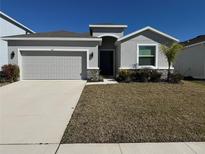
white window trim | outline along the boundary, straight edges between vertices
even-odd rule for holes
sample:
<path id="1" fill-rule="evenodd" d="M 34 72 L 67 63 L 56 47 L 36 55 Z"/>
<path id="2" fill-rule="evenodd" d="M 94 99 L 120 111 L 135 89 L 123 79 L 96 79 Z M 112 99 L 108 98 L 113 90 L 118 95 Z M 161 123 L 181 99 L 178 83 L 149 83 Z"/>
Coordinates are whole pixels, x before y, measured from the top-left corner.
<path id="1" fill-rule="evenodd" d="M 156 69 L 158 68 L 158 52 L 159 48 L 158 50 L 158 44 L 137 44 L 137 61 L 136 65 L 137 63 L 137 68 L 148 68 L 146 67 Z M 139 66 L 139 57 L 140 59 L 139 52 L 139 47 L 141 46 L 155 46 L 156 49 L 155 54 L 155 66 L 149 65 L 147 65 Z"/>
<path id="2" fill-rule="evenodd" d="M 41 52 L 46 51 L 66 51 L 70 52 L 71 51 L 82 52 L 86 52 L 87 69 L 100 69 L 97 67 L 89 67 L 89 49 L 67 49 L 51 48 L 19 48 L 18 51 L 18 65 L 20 69 L 20 80 L 22 80 L 22 58 L 21 51 L 43 51 Z"/>

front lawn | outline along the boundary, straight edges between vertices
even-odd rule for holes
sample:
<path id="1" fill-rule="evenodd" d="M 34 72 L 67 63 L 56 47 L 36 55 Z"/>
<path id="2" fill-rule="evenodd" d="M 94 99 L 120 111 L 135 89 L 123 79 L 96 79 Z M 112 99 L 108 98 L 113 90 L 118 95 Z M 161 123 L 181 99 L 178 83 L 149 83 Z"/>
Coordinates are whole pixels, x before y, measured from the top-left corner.
<path id="1" fill-rule="evenodd" d="M 205 80 L 195 80 L 191 82 L 195 83 L 200 84 L 205 86 Z"/>
<path id="2" fill-rule="evenodd" d="M 118 143 L 141 142 L 161 142 L 184 141 L 205 141 L 205 86 L 187 81 L 182 84 L 152 83 L 126 83 L 111 85 L 94 85 L 86 86 L 82 94 L 77 106 L 67 127 L 61 142 L 64 143 Z"/>

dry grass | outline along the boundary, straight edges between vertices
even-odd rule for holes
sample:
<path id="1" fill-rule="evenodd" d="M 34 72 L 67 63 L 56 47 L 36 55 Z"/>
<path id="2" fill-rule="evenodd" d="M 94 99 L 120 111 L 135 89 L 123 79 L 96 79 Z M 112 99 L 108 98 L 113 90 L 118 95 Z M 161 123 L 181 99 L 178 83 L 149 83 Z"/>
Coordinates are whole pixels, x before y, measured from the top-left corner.
<path id="1" fill-rule="evenodd" d="M 184 82 L 184 84 L 149 83 L 137 83 L 109 85 L 98 85 L 86 86 L 83 92 L 62 139 L 62 143 L 117 143 L 140 142 L 156 142 L 189 141 L 205 141 L 205 89 L 204 85 L 188 82 Z"/>
<path id="2" fill-rule="evenodd" d="M 192 82 L 200 84 L 205 86 L 205 80 L 196 80 L 192 81 Z"/>

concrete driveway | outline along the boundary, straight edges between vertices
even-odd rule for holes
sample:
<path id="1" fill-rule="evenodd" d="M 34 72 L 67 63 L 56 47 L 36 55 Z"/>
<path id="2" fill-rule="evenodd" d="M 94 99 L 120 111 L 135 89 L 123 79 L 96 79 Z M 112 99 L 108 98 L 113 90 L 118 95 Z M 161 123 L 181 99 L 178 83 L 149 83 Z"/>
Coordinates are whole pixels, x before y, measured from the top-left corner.
<path id="1" fill-rule="evenodd" d="M 48 143 L 52 144 L 59 143 L 66 127 L 68 123 L 84 87 L 86 82 L 84 81 L 19 81 L 19 82 L 8 85 L 0 88 L 0 144 L 6 145 L 15 144 L 31 144 Z"/>

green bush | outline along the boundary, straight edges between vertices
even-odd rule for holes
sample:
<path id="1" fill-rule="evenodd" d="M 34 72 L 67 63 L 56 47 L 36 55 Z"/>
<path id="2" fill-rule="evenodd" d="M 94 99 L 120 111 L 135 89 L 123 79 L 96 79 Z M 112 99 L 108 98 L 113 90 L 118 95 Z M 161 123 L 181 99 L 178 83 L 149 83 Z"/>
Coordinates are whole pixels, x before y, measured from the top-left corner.
<path id="1" fill-rule="evenodd" d="M 150 74 L 150 81 L 153 82 L 159 82 L 161 79 L 162 73 L 161 73 L 156 70 L 152 70 Z"/>
<path id="2" fill-rule="evenodd" d="M 16 65 L 9 64 L 7 65 L 3 65 L 2 68 L 2 75 L 5 80 L 5 81 L 10 82 L 14 82 L 18 80 L 19 78 L 20 71 L 18 66 Z"/>
<path id="3" fill-rule="evenodd" d="M 180 83 L 181 81 L 182 79 L 183 81 L 183 76 L 181 74 L 177 73 L 174 73 L 170 74 L 170 77 L 169 82 L 172 83 Z"/>
<path id="4" fill-rule="evenodd" d="M 5 77 L 2 71 L 0 71 L 0 83 L 2 83 L 6 82 Z"/>
<path id="5" fill-rule="evenodd" d="M 159 82 L 161 80 L 161 76 L 162 74 L 156 70 L 147 68 L 142 69 L 136 70 L 136 75 L 135 73 L 136 81 L 145 82 Z"/>
<path id="6" fill-rule="evenodd" d="M 130 70 L 121 70 L 120 69 L 119 74 L 117 78 L 117 81 L 122 82 L 123 81 L 124 82 L 128 82 L 132 81 L 132 75 L 133 77 L 132 73 L 133 74 Z"/>
<path id="7" fill-rule="evenodd" d="M 136 72 L 135 76 L 137 81 L 144 82 L 148 82 L 150 79 L 151 73 L 151 69 L 138 69 L 140 70 L 136 70 Z"/>
<path id="8" fill-rule="evenodd" d="M 117 78 L 117 81 L 122 82 L 138 81 L 141 82 L 159 82 L 161 78 L 162 73 L 157 72 L 157 70 L 150 69 L 148 68 L 143 68 L 145 69 L 131 70 L 120 70 L 119 75 Z"/>

